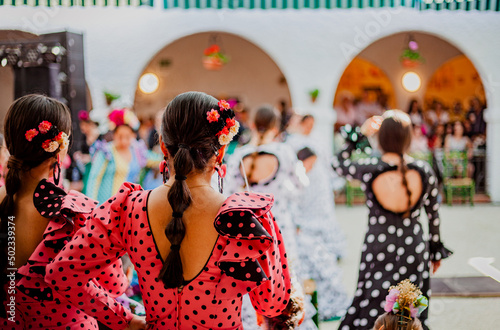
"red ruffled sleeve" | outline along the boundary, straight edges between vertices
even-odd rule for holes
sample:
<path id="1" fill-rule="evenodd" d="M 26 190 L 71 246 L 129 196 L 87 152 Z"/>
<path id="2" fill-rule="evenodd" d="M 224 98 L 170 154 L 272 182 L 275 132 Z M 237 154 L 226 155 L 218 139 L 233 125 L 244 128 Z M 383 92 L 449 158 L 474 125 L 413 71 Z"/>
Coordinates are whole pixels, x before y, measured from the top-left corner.
<path id="1" fill-rule="evenodd" d="M 257 312 L 268 317 L 273 317 L 282 313 L 289 301 L 291 284 L 284 243 L 279 228 L 270 211 L 273 203 L 273 196 L 246 192 L 233 194 L 225 202 L 215 220 L 214 225 L 219 235 L 226 239 L 226 244 L 217 265 L 223 273 L 220 283 L 231 283 L 219 290 L 221 298 L 239 296 L 249 293 L 252 303 Z"/>
<path id="2" fill-rule="evenodd" d="M 126 219 L 121 219 L 121 214 L 126 208 L 126 202 L 134 192 L 143 190 L 139 185 L 124 183 L 116 195 L 96 209 L 85 227 L 81 228 L 75 235 L 72 241 L 67 244 L 62 250 L 55 261 L 48 266 L 45 281 L 59 293 L 86 313 L 94 317 L 103 324 L 113 329 L 120 329 L 125 328 L 133 317 L 133 314 L 114 299 L 115 295 L 104 292 L 100 284 L 117 292 L 123 292 L 127 287 L 128 283 L 123 273 L 119 259 L 125 252 L 122 242 L 123 229 L 125 225 Z"/>
<path id="3" fill-rule="evenodd" d="M 44 278 L 47 264 L 51 262 L 61 250 L 71 239 L 77 230 L 83 226 L 97 203 L 84 195 L 76 191 L 67 192 L 51 183 L 42 179 L 35 190 L 33 198 L 34 204 L 39 213 L 50 221 L 48 224 L 43 235 L 42 241 L 31 255 L 26 264 L 19 268 L 17 272 L 18 276 L 17 289 L 27 295 L 37 300 L 53 300 L 54 298 L 51 289 L 45 285 Z"/>

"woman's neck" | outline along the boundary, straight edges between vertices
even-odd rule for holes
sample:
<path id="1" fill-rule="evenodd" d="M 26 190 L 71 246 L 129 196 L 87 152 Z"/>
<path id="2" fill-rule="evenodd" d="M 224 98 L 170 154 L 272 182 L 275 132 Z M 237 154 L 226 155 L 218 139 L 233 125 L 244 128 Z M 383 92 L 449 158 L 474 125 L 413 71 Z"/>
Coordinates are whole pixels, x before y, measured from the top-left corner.
<path id="1" fill-rule="evenodd" d="M 250 144 L 255 146 L 268 144 L 274 141 L 274 134 L 270 134 L 273 133 L 269 131 L 264 133 L 263 134 L 261 138 L 257 133 L 256 135 L 255 133 L 250 142 Z"/>
<path id="2" fill-rule="evenodd" d="M 393 152 L 387 152 L 382 155 L 382 160 L 383 160 L 388 163 L 393 164 L 399 164 L 401 160 L 401 155 L 398 154 Z M 403 157 L 406 157 L 406 154 L 403 154 Z"/>
<path id="3" fill-rule="evenodd" d="M 52 172 L 49 168 L 45 169 L 35 169 L 21 173 L 21 178 L 22 184 L 16 195 L 19 197 L 24 196 L 32 196 L 36 188 L 41 180 L 50 178 Z"/>
<path id="4" fill-rule="evenodd" d="M 209 170 L 205 173 L 188 175 L 186 180 L 185 181 L 188 187 L 210 186 L 211 184 L 211 179 L 212 175 Z M 171 187 L 176 180 L 175 179 L 175 173 L 171 173 L 170 176 L 169 180 L 165 183 L 165 185 Z"/>

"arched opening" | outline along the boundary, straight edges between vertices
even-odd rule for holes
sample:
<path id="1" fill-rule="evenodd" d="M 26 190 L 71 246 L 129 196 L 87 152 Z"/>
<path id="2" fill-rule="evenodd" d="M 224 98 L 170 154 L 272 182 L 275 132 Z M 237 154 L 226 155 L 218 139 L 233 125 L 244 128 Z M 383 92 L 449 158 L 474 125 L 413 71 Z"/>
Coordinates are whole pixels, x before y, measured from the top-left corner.
<path id="1" fill-rule="evenodd" d="M 439 36 L 417 31 L 409 31 L 395 34 L 379 39 L 365 48 L 350 62 L 340 80 L 336 91 L 335 106 L 337 117 L 342 116 L 339 109 L 340 99 L 348 92 L 354 100 L 360 97 L 365 90 L 384 89 L 384 85 L 392 87 L 394 97 L 387 100 L 387 106 L 409 111 L 410 102 L 416 100 L 422 112 L 422 131 L 430 138 L 434 138 L 440 124 L 450 124 L 458 119 L 463 122 L 473 149 L 469 161 L 474 164 L 475 170 L 472 177 L 475 181 L 477 192 L 484 192 L 486 188 L 485 157 L 486 126 L 483 115 L 487 102 L 481 77 L 471 61 L 463 51 Z M 367 116 L 353 104 L 357 120 L 356 124 L 360 125 Z M 384 108 L 376 103 L 373 97 L 367 97 L 366 103 L 374 103 L 374 108 Z M 386 75 L 375 81 L 373 80 L 381 71 Z M 479 101 L 478 112 L 471 105 Z M 429 150 L 435 150 L 436 146 L 429 143 Z M 473 123 L 479 120 L 483 122 L 480 126 Z M 439 148 L 446 150 L 444 143 Z M 470 129 L 470 125 L 479 127 Z M 438 112 L 438 120 L 434 118 Z M 445 132 L 443 140 L 447 137 Z"/>
<path id="2" fill-rule="evenodd" d="M 478 98 L 482 104 L 486 104 L 485 90 L 480 77 L 472 62 L 464 55 L 459 55 L 446 62 L 435 71 L 428 83 L 424 98 L 425 103 L 430 104 L 435 99 L 439 99 L 445 104 L 450 106 L 458 102 L 465 108 L 468 108 L 473 98 Z"/>
<path id="3" fill-rule="evenodd" d="M 247 108 L 251 109 L 263 103 L 277 104 L 283 100 L 290 106 L 290 94 L 286 80 L 282 72 L 272 58 L 256 45 L 237 35 L 219 32 L 207 32 L 190 35 L 177 40 L 165 47 L 154 56 L 143 71 L 137 85 L 134 102 L 134 109 L 142 118 L 154 115 L 157 111 L 163 108 L 174 97 L 183 92 L 196 90 L 204 92 L 219 98 L 234 98 L 240 100 Z M 204 67 L 203 59 L 205 50 L 215 42 L 227 57 L 229 61 L 218 70 L 209 70 Z M 147 91 L 141 90 L 140 81 L 144 77 L 142 88 Z M 143 76 L 151 72 L 154 76 Z"/>

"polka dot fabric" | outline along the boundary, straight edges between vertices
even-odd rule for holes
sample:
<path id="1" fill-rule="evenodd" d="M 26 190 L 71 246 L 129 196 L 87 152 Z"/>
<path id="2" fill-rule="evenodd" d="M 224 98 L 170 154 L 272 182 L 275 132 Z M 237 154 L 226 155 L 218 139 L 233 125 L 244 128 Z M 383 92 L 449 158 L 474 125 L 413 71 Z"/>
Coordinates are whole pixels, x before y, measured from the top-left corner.
<path id="1" fill-rule="evenodd" d="M 377 317 L 384 313 L 385 297 L 388 293 L 389 287 L 404 279 L 408 278 L 417 285 L 426 296 L 430 298 L 430 260 L 438 260 L 451 256 L 451 251 L 447 250 L 440 241 L 439 224 L 439 205 L 437 199 L 437 184 L 435 176 L 429 165 L 422 161 L 415 161 L 407 165 L 410 170 L 415 170 L 421 175 L 423 191 L 420 198 L 408 217 L 384 209 L 377 201 L 372 190 L 372 182 L 379 175 L 388 171 L 398 170 L 396 166 L 392 166 L 377 158 L 363 159 L 357 162 L 351 162 L 349 158 L 355 146 L 350 143 L 333 161 L 333 166 L 339 175 L 360 180 L 366 195 L 366 204 L 369 209 L 368 229 L 363 243 L 357 288 L 353 301 L 341 323 L 339 330 L 358 329 L 372 329 Z M 422 206 L 429 217 L 429 243 L 424 239 L 423 230 L 419 220 Z M 427 308 L 420 316 L 424 329 L 428 329 L 427 322 Z"/>
<path id="2" fill-rule="evenodd" d="M 234 194 L 225 201 L 213 223 L 219 236 L 204 268 L 196 277 L 178 289 L 167 289 L 158 277 L 162 266 L 162 258 L 157 248 L 150 228 L 147 210 L 147 203 L 150 191 L 145 191 L 138 185 L 125 183 L 114 197 L 96 209 L 88 225 L 77 233 L 74 240 L 63 249 L 58 258 L 49 268 L 54 271 L 46 276 L 47 281 L 56 283 L 56 289 L 103 323 L 114 321 L 113 329 L 119 329 L 118 321 L 128 321 L 129 315 L 122 314 L 123 308 L 108 296 L 95 295 L 91 304 L 89 296 L 81 296 L 77 281 L 83 281 L 99 275 L 100 269 L 127 252 L 136 269 L 143 298 L 149 329 L 241 329 L 241 305 L 243 295 L 249 294 L 255 308 L 261 314 L 272 317 L 280 314 L 289 301 L 290 279 L 282 237 L 270 211 L 273 201 L 272 196 L 253 194 Z M 74 274 L 72 280 L 66 274 Z"/>
<path id="3" fill-rule="evenodd" d="M 91 317 L 82 312 L 76 307 L 72 305 L 63 297 L 46 285 L 44 281 L 47 264 L 54 260 L 63 247 L 70 241 L 76 230 L 84 226 L 91 212 L 97 203 L 81 194 L 75 191 L 66 192 L 60 188 L 43 179 L 36 188 L 33 199 L 36 207 L 40 214 L 49 220 L 48 224 L 43 235 L 43 239 L 32 254 L 25 265 L 19 268 L 16 275 L 16 291 L 15 295 L 16 305 L 16 323 L 0 318 L 0 329 L 97 329 L 97 322 Z"/>

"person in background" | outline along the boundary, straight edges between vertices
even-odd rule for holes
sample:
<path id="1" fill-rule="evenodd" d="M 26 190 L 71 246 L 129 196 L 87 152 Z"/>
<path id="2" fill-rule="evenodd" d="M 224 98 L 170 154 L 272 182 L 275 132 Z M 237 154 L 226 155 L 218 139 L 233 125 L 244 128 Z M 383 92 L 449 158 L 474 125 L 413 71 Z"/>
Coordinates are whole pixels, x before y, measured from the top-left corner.
<path id="1" fill-rule="evenodd" d="M 428 138 L 424 135 L 423 131 L 423 127 L 418 125 L 413 125 L 412 132 L 413 134 L 409 150 L 409 153 L 412 154 L 414 153 L 417 154 L 427 153 L 429 150 L 428 142 Z"/>
<path id="2" fill-rule="evenodd" d="M 241 312 L 242 296 L 249 296 L 257 313 L 270 317 L 275 317 L 286 313 L 291 302 L 290 294 L 292 290 L 285 249 L 279 227 L 272 214 L 273 199 L 271 195 L 252 193 L 237 193 L 226 198 L 209 184 L 215 171 L 222 175 L 221 166 L 226 147 L 239 129 L 228 103 L 199 92 L 188 92 L 176 96 L 167 106 L 163 115 L 160 142 L 161 148 L 166 160 L 162 166 L 170 175 L 160 187 L 147 191 L 132 183 L 124 183 L 115 195 L 97 209 L 86 227 L 82 229 L 49 267 L 44 278 L 53 289 L 67 296 L 69 300 L 104 323 L 126 321 L 130 329 L 241 329 Z M 100 274 L 101 268 L 125 254 L 129 255 L 139 279 L 146 312 L 146 323 L 121 311 L 122 305 L 106 295 L 87 293 L 80 283 Z"/>
<path id="3" fill-rule="evenodd" d="M 1 220 L 0 247 L 5 253 L 0 254 L 1 280 L 0 328 L 4 330 L 37 329 L 97 329 L 98 325 L 95 319 L 67 301 L 66 297 L 52 290 L 44 280 L 44 275 L 48 273 L 48 264 L 56 258 L 61 250 L 74 236 L 76 231 L 86 225 L 91 213 L 98 203 L 74 190 L 67 192 L 57 186 L 61 178 L 61 163 L 67 153 L 71 128 L 71 114 L 66 105 L 54 99 L 39 95 L 26 95 L 16 100 L 9 109 L 5 119 L 5 141 L 10 154 L 7 165 L 8 170 L 5 186 L 0 189 L 0 216 Z M 125 279 L 120 262 L 110 262 L 99 269 L 99 273 L 79 283 L 81 290 L 103 296 L 118 296 L 124 291 Z M 15 258 L 8 260 L 7 248 L 13 240 L 7 237 L 15 237 Z M 7 289 L 7 274 L 11 274 L 8 279 L 15 283 L 15 293 Z M 121 314 L 126 311 L 122 308 L 117 308 L 116 313 Z M 119 323 L 113 323 L 113 329 L 119 329 Z M 11 307 L 13 300 L 15 305 L 14 314 Z M 14 225 L 16 234 L 11 235 Z M 15 321 L 7 320 L 7 316 Z"/>
<path id="4" fill-rule="evenodd" d="M 466 119 L 466 115 L 463 108 L 462 103 L 460 100 L 456 100 L 453 105 L 452 109 L 450 113 L 450 122 L 454 122 L 459 121 L 463 123 Z"/>
<path id="5" fill-rule="evenodd" d="M 424 117 L 422 110 L 417 99 L 412 99 L 409 104 L 408 110 L 407 112 L 410 117 L 411 120 L 413 125 L 420 126 L 422 127 L 425 124 Z M 425 135 L 428 132 L 424 132 Z M 424 129 L 426 129 L 425 126 Z"/>
<path id="6" fill-rule="evenodd" d="M 154 118 L 155 117 L 149 116 L 145 117 L 141 117 L 137 119 L 139 119 L 139 128 L 137 131 L 137 135 L 139 140 L 147 141 L 148 143 L 148 149 L 149 147 L 149 138 L 151 130 L 154 130 L 155 127 Z"/>
<path id="7" fill-rule="evenodd" d="M 297 275 L 301 281 L 314 280 L 318 294 L 318 308 L 320 320 L 328 320 L 345 314 L 347 296 L 342 281 L 342 274 L 337 262 L 345 257 L 345 251 L 346 245 L 345 236 L 335 217 L 335 207 L 333 189 L 334 173 L 330 165 L 329 158 L 321 140 L 312 136 L 315 120 L 313 116 L 308 114 L 302 117 L 299 123 L 298 133 L 289 135 L 286 144 L 291 146 L 306 169 L 309 184 L 300 190 L 295 202 L 297 206 L 294 217 L 297 228 L 297 241 L 299 258 L 296 268 Z"/>
<path id="8" fill-rule="evenodd" d="M 434 127 L 439 124 L 443 124 L 444 125 L 448 124 L 449 120 L 450 120 L 448 112 L 443 108 L 443 104 L 439 101 L 438 100 L 434 100 L 431 109 L 428 109 L 425 115 L 426 116 L 426 120 L 430 127 Z"/>
<path id="9" fill-rule="evenodd" d="M 309 182 L 302 164 L 297 158 L 296 154 L 290 146 L 281 142 L 276 142 L 276 138 L 279 133 L 280 117 L 279 111 L 270 105 L 263 105 L 257 109 L 251 122 L 252 140 L 246 145 L 236 149 L 228 161 L 228 173 L 230 173 L 226 187 L 229 193 L 245 191 L 272 194 L 275 198 L 273 213 L 280 228 L 287 251 L 287 256 L 291 269 L 295 269 L 298 259 L 296 226 L 294 217 L 297 213 L 297 206 L 296 202 L 300 191 Z M 249 311 L 248 302 L 244 302 L 243 309 L 244 324 L 245 328 L 255 329 L 256 322 Z"/>
<path id="10" fill-rule="evenodd" d="M 72 172 L 78 172 L 74 177 L 81 180 L 82 185 L 80 188 L 81 191 L 86 191 L 86 186 L 91 166 L 91 158 L 90 151 L 92 147 L 97 140 L 102 140 L 105 138 L 100 134 L 98 123 L 90 118 L 90 113 L 85 110 L 81 110 L 78 115 L 80 131 L 82 133 L 80 141 L 76 141 L 76 150 L 73 154 Z"/>
<path id="11" fill-rule="evenodd" d="M 473 97 L 470 102 L 470 107 L 468 112 L 467 117 L 471 123 L 471 129 L 472 139 L 480 138 L 484 139 L 486 134 L 486 123 L 484 117 L 484 110 L 485 108 L 477 97 Z"/>
<path id="12" fill-rule="evenodd" d="M 427 162 L 412 159 L 407 153 L 412 137 L 411 120 L 405 112 L 398 110 L 392 110 L 384 113 L 383 117 L 372 117 L 363 124 L 360 138 L 377 134 L 382 155 L 371 159 L 352 162 L 349 158 L 355 150 L 358 141 L 348 140 L 346 145 L 333 160 L 332 165 L 340 175 L 360 180 L 365 189 L 366 203 L 369 210 L 368 227 L 362 249 L 357 288 L 354 299 L 340 325 L 339 330 L 372 328 L 378 315 L 383 313 L 384 291 L 389 289 L 392 283 L 408 277 L 429 299 L 430 293 L 430 271 L 435 272 L 440 266 L 441 260 L 451 255 L 451 251 L 445 248 L 441 240 L 437 181 L 434 172 Z M 429 222 L 429 241 L 424 238 L 423 228 L 420 223 L 421 208 L 424 208 Z M 427 310 L 421 316 L 423 328 L 427 330 Z"/>
<path id="13" fill-rule="evenodd" d="M 471 140 L 466 136 L 464 134 L 465 131 L 463 122 L 457 121 L 452 124 L 452 134 L 448 134 L 445 139 L 444 148 L 445 153 L 456 152 L 465 152 L 469 161 L 467 165 L 467 173 L 468 177 L 472 177 L 474 172 L 474 168 L 471 162 L 473 154 L 473 149 Z"/>
<path id="14" fill-rule="evenodd" d="M 143 140 L 147 142 L 148 148 L 149 150 L 153 150 L 158 149 L 157 151 L 159 152 L 159 134 L 161 127 L 161 123 L 163 112 L 161 109 L 160 111 L 158 111 L 154 117 L 154 122 L 153 120 L 154 125 L 152 125 L 146 135 L 146 139 Z"/>
<path id="15" fill-rule="evenodd" d="M 92 158 L 92 163 L 88 181 L 84 193 L 88 196 L 102 203 L 116 193 L 123 182 L 132 182 L 139 183 L 142 169 L 146 167 L 158 167 L 162 157 L 149 152 L 145 144 L 142 140 L 138 141 L 136 132 L 139 127 L 139 121 L 133 112 L 127 109 L 115 109 L 108 115 L 111 125 L 111 130 L 113 133 L 113 141 L 108 143 L 103 142 L 95 144 L 95 151 Z"/>
<path id="16" fill-rule="evenodd" d="M 10 155 L 6 145 L 5 142 L 4 135 L 0 133 L 0 187 L 4 186 L 5 184 L 5 178 L 7 170 L 7 165 L 8 159 Z"/>
<path id="17" fill-rule="evenodd" d="M 358 122 L 358 117 L 356 109 L 353 103 L 354 98 L 352 94 L 346 91 L 340 93 L 339 97 L 339 101 L 335 109 L 337 118 L 335 124 L 334 131 L 338 133 L 341 127 L 347 125 L 356 126 L 361 124 L 363 122 Z"/>
<path id="18" fill-rule="evenodd" d="M 288 105 L 287 101 L 283 99 L 278 102 L 277 108 L 280 114 L 280 121 L 279 132 L 280 134 L 285 132 L 288 126 L 288 124 L 294 113 L 294 112 Z"/>
<path id="19" fill-rule="evenodd" d="M 155 125 L 150 129 L 148 137 L 148 147 L 150 150 L 148 153 L 148 158 L 153 159 L 161 159 L 163 158 L 160 146 L 159 139 L 159 132 L 161 132 L 161 124 L 163 113 L 163 111 L 158 111 L 155 116 L 154 121 Z M 139 182 L 145 190 L 150 190 L 156 188 L 162 184 L 162 176 L 160 170 L 158 166 L 153 166 L 149 165 L 141 170 Z"/>

